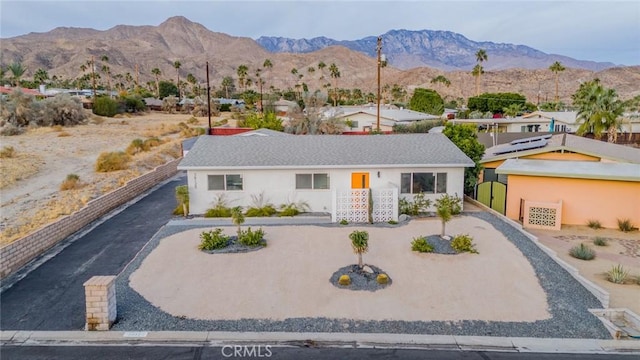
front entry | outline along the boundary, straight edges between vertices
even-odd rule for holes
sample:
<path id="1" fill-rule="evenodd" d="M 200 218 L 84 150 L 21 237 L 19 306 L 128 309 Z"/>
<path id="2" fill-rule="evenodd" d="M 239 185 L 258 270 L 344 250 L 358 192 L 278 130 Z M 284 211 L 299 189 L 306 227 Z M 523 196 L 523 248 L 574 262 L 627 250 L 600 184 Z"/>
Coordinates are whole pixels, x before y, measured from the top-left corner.
<path id="1" fill-rule="evenodd" d="M 351 182 L 351 188 L 354 189 L 368 189 L 369 187 L 369 173 L 352 173 Z"/>

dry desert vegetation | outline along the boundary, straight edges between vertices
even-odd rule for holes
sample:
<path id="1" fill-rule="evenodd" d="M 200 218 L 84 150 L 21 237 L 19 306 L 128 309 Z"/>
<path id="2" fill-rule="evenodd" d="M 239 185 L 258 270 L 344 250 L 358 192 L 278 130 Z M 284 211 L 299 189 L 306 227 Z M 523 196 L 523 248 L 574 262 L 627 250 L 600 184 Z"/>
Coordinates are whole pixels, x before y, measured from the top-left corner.
<path id="1" fill-rule="evenodd" d="M 192 119 L 189 114 L 168 114 L 151 112 L 140 115 L 120 116 L 114 119 L 91 115 L 87 124 L 70 127 L 55 126 L 31 129 L 20 135 L 0 137 L 2 153 L 0 157 L 0 179 L 2 231 L 0 237 L 0 244 L 5 244 L 16 240 L 60 217 L 76 211 L 89 201 L 124 184 L 129 180 L 181 156 L 180 142 L 186 137 L 193 135 L 196 131 L 184 130 L 208 126 L 206 117 Z M 104 152 L 125 151 L 134 139 L 154 139 L 156 146 L 132 155 L 125 170 L 109 172 L 96 172 L 95 166 L 98 156 Z M 211 121 L 221 121 L 219 116 Z"/>

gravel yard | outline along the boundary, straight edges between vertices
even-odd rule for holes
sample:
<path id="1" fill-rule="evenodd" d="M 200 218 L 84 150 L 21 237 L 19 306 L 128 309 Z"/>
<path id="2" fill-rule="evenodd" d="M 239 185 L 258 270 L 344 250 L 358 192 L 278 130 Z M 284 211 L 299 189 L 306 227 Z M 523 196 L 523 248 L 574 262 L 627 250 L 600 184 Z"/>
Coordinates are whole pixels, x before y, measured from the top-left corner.
<path id="1" fill-rule="evenodd" d="M 608 332 L 587 309 L 601 306 L 590 293 L 518 231 L 490 214 L 478 212 L 454 219 L 447 228 L 450 234 L 465 232 L 473 235 L 479 254 L 444 255 L 411 253 L 409 249 L 412 237 L 437 233 L 440 225 L 436 219 L 418 220 L 391 229 L 370 227 L 370 251 L 364 257 L 365 262 L 383 268 L 394 280 L 393 285 L 375 292 L 345 291 L 330 284 L 327 278 L 339 267 L 355 263 L 356 257 L 351 253 L 347 235 L 354 227 L 339 228 L 328 226 L 277 226 L 265 227 L 269 246 L 261 251 L 248 254 L 205 254 L 196 250 L 198 229 L 187 226 L 165 226 L 117 279 L 118 319 L 114 330 L 204 330 L 239 331 L 369 332 L 577 338 L 609 338 Z M 289 251 L 284 259 L 272 258 L 272 253 Z M 184 258 L 185 254 L 204 256 L 202 264 L 192 258 Z M 231 256 L 253 256 L 248 263 Z M 300 243 L 299 253 L 294 253 L 292 241 Z M 239 272 L 234 263 L 245 266 L 246 273 Z"/>

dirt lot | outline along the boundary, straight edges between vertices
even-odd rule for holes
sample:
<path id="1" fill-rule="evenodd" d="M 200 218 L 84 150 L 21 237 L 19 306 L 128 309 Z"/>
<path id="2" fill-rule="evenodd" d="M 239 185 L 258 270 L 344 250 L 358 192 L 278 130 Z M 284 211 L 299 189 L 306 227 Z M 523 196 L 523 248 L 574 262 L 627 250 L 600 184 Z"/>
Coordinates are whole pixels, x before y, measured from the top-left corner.
<path id="1" fill-rule="evenodd" d="M 178 125 L 182 121 L 192 128 L 208 126 L 206 117 L 197 118 L 198 122 L 188 121 L 192 116 L 185 114 L 167 114 L 154 112 L 136 116 L 126 116 L 118 118 L 104 118 L 93 115 L 88 124 L 74 127 L 52 127 L 32 129 L 18 136 L 0 136 L 0 148 L 13 147 L 15 154 L 12 158 L 0 158 L 0 211 L 2 226 L 0 244 L 11 242 L 63 215 L 70 214 L 91 200 L 123 184 L 127 181 L 181 155 L 179 142 L 186 136 Z M 152 137 L 159 137 L 165 143 L 148 151 L 137 154 L 133 157 L 128 169 L 109 173 L 97 173 L 94 168 L 99 154 L 103 152 L 122 151 L 136 138 L 146 139 Z M 79 175 L 80 185 L 77 189 L 61 191 L 60 186 L 69 173 Z M 212 121 L 219 121 L 223 118 L 212 118 Z"/>
<path id="2" fill-rule="evenodd" d="M 640 315 L 640 285 L 636 282 L 640 276 L 640 232 L 636 231 L 627 233 L 611 229 L 604 229 L 594 230 L 584 226 L 563 226 L 561 231 L 528 230 L 537 236 L 542 243 L 557 252 L 559 257 L 578 269 L 582 275 L 610 293 L 610 308 L 627 308 Z M 569 256 L 569 249 L 580 244 L 584 243 L 597 252 L 595 259 L 588 261 L 580 260 Z M 616 284 L 608 281 L 606 273 L 614 266 L 619 264 L 630 272 L 624 284 Z M 594 237 L 602 237 L 607 239 L 608 246 L 597 246 L 593 244 Z"/>

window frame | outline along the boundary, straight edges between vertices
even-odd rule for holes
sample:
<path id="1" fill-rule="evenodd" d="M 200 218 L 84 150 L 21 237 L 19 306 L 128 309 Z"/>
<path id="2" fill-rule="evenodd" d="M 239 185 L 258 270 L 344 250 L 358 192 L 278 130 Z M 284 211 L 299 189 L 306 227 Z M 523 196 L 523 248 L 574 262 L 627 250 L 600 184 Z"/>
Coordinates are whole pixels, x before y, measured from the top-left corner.
<path id="1" fill-rule="evenodd" d="M 448 172 L 402 172 L 400 175 L 400 194 L 409 194 L 413 195 L 421 193 L 428 194 L 443 194 L 447 193 L 448 181 Z M 433 189 L 429 191 L 414 191 L 414 185 L 415 181 L 414 178 L 415 174 L 430 174 L 433 182 L 432 185 Z M 439 191 L 439 185 L 438 177 L 442 177 L 440 176 L 444 176 L 444 180 L 445 184 L 444 187 L 444 192 Z M 424 185 L 427 187 L 429 179 L 428 177 L 424 180 L 428 182 Z M 406 184 L 407 179 L 407 175 L 409 175 L 408 179 L 410 183 Z M 408 191 L 404 191 L 408 189 Z"/>
<path id="2" fill-rule="evenodd" d="M 330 173 L 295 173 L 295 190 L 330 190 L 331 188 Z M 298 180 L 298 176 L 310 176 L 310 187 L 299 187 Z M 321 175 L 326 177 L 326 187 L 316 187 L 316 175 Z"/>
<path id="3" fill-rule="evenodd" d="M 207 191 L 244 191 L 244 178 L 243 174 L 236 173 L 234 174 L 207 174 Z M 224 189 L 211 189 L 211 185 L 210 178 L 211 176 L 222 177 L 222 182 Z M 235 188 L 229 189 L 229 176 L 238 176 L 240 181 L 239 188 Z"/>

